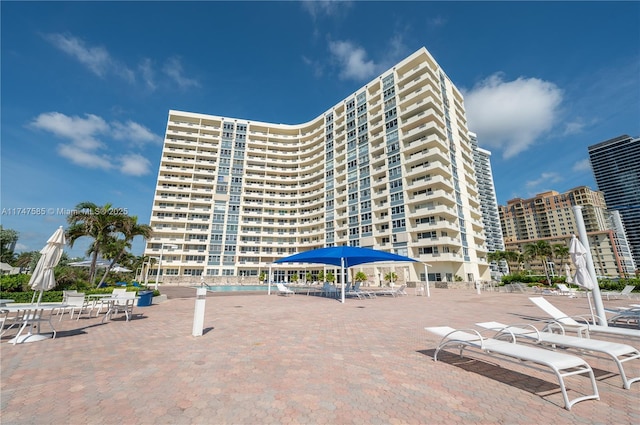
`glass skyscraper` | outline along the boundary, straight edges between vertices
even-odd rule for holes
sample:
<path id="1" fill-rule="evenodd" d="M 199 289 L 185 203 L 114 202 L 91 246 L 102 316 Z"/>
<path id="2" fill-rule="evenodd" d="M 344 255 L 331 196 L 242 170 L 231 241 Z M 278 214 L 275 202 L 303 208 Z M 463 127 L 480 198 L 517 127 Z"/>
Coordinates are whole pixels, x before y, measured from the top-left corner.
<path id="1" fill-rule="evenodd" d="M 588 147 L 591 164 L 599 190 L 603 192 L 608 209 L 618 211 L 621 216 L 636 267 L 640 264 L 640 138 L 623 135 Z"/>

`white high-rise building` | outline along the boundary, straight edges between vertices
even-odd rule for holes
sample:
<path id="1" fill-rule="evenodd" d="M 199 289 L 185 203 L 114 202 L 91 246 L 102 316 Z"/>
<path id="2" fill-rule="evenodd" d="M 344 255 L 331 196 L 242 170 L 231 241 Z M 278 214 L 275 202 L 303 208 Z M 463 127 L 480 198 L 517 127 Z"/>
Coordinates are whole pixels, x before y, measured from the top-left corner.
<path id="1" fill-rule="evenodd" d="M 498 207 L 490 159 L 491 152 L 479 147 L 477 141 L 477 137 L 475 133 L 470 133 L 470 140 L 474 153 L 475 168 L 481 204 L 482 218 L 484 224 L 486 239 L 486 244 L 488 252 L 504 251 L 505 248 Z M 506 261 L 501 261 L 497 263 L 491 263 L 491 272 L 492 278 L 498 280 L 503 274 L 507 274 L 509 271 Z"/>
<path id="2" fill-rule="evenodd" d="M 170 110 L 150 222 L 154 232 L 145 249 L 145 256 L 161 257 L 161 279 L 165 284 L 197 283 L 203 275 L 207 283 L 256 282 L 275 260 L 292 254 L 321 247 L 343 245 L 369 247 L 405 255 L 429 264 L 429 281 L 489 280 L 487 249 L 479 191 L 462 95 L 424 47 L 307 123 L 287 125 Z M 373 284 L 392 269 L 402 281 L 425 281 L 425 266 L 420 263 L 372 264 L 361 267 Z M 332 268 L 319 265 L 284 264 L 273 268 L 275 280 L 289 280 Z"/>

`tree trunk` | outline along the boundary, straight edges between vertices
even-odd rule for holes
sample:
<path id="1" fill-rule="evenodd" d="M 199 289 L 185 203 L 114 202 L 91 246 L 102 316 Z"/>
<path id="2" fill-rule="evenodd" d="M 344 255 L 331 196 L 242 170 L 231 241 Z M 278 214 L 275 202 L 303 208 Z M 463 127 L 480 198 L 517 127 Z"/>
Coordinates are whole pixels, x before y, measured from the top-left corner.
<path id="1" fill-rule="evenodd" d="M 122 251 L 121 253 L 114 257 L 109 265 L 105 271 L 100 282 L 97 286 L 97 288 L 100 288 L 103 284 L 109 272 L 113 267 L 122 254 L 124 252 Z"/>

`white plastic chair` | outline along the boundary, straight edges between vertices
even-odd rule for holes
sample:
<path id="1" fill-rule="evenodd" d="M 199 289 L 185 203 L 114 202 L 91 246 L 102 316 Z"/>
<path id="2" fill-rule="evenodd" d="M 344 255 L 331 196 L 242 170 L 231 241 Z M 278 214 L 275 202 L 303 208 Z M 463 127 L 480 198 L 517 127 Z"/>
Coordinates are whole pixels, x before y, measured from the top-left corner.
<path id="1" fill-rule="evenodd" d="M 74 312 L 78 311 L 78 318 L 85 307 L 85 293 L 71 293 L 66 295 L 66 301 L 63 303 L 67 305 L 59 310 L 61 311 L 59 320 L 62 320 L 65 312 L 69 311 L 70 315 L 70 319 L 73 319 Z"/>

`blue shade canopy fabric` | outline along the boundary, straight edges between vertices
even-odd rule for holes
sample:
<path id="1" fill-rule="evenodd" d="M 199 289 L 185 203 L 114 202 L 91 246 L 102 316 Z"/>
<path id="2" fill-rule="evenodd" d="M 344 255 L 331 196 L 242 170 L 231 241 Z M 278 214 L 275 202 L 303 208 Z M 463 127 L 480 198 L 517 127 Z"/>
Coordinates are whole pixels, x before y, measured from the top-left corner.
<path id="1" fill-rule="evenodd" d="M 273 263 L 315 263 L 339 266 L 343 265 L 347 268 L 361 264 L 376 262 L 420 262 L 411 258 L 395 254 L 368 248 L 345 246 L 339 246 L 337 247 L 327 247 L 303 252 L 277 260 Z"/>

